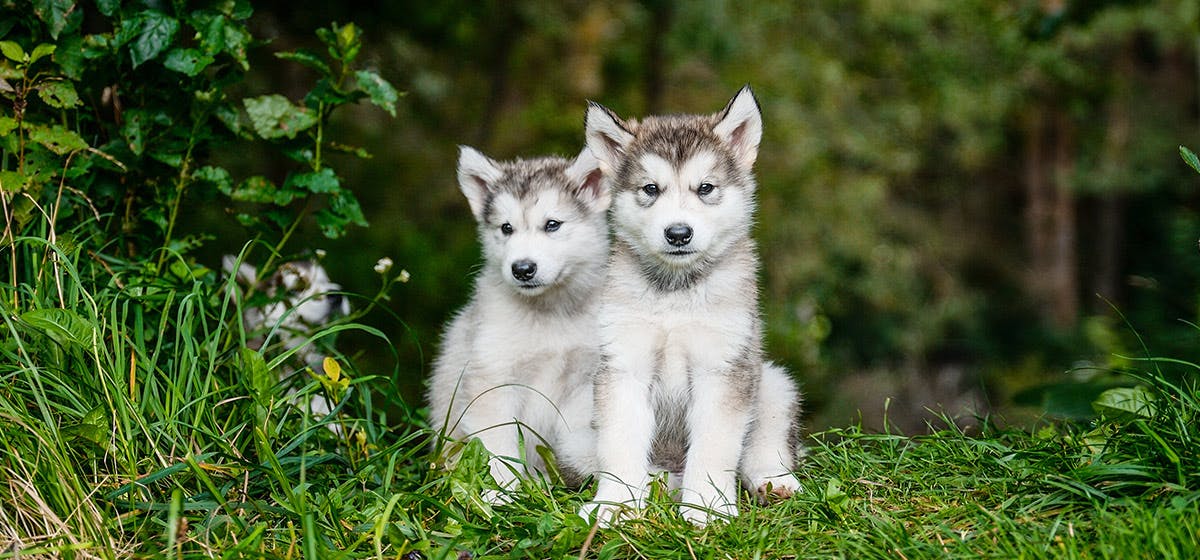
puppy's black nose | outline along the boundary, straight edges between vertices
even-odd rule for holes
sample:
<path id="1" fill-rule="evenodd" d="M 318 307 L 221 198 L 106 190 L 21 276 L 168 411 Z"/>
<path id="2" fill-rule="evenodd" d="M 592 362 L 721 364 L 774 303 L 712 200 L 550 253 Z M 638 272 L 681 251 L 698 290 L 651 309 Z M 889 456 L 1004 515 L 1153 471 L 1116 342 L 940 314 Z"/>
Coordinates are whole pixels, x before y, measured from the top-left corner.
<path id="1" fill-rule="evenodd" d="M 692 228 L 685 224 L 674 224 L 664 229 L 664 234 L 669 244 L 673 246 L 680 247 L 688 244 L 692 238 L 693 234 Z"/>
<path id="2" fill-rule="evenodd" d="M 520 281 L 526 281 L 530 280 L 535 276 L 537 269 L 536 263 L 530 260 L 520 260 L 513 263 L 511 267 L 512 274 L 514 278 Z"/>

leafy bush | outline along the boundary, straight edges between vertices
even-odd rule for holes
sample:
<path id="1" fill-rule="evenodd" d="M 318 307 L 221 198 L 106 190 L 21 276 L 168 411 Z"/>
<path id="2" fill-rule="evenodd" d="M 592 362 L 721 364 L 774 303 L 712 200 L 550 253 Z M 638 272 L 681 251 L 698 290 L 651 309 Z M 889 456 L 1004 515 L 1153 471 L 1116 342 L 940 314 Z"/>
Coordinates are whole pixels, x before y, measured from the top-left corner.
<path id="1" fill-rule="evenodd" d="M 351 23 L 318 30 L 325 52 L 297 51 L 276 54 L 283 64 L 302 64 L 317 71 L 314 87 L 298 104 L 276 93 L 241 98 L 235 94 L 251 70 L 248 51 L 261 44 L 246 27 L 252 9 L 241 0 L 192 6 L 109 2 L 87 3 L 6 1 L 0 32 L 0 199 L 4 221 L 0 244 L 0 427 L 0 486 L 6 490 L 0 508 L 0 548 L 26 555 L 122 556 L 177 550 L 184 537 L 220 547 L 245 536 L 247 549 L 261 551 L 262 534 L 302 525 L 310 535 L 315 523 L 335 525 L 340 506 L 306 490 L 312 484 L 351 472 L 364 481 L 374 477 L 373 452 L 392 440 L 370 395 L 388 395 L 389 379 L 360 372 L 328 344 L 337 333 L 355 329 L 385 339 L 381 332 L 352 322 L 381 300 L 402 276 L 383 271 L 381 291 L 350 317 L 325 327 L 303 342 L 331 355 L 318 375 L 276 345 L 251 350 L 242 312 L 245 294 L 191 257 L 205 237 L 181 233 L 176 222 L 190 206 L 215 199 L 255 236 L 242 256 L 263 245 L 270 249 L 259 275 L 269 276 L 294 232 L 312 222 L 327 237 L 341 236 L 350 225 L 366 226 L 358 201 L 330 164 L 330 152 L 366 158 L 366 151 L 335 142 L 326 133 L 331 114 L 363 99 L 393 114 L 398 92 L 375 72 L 356 67 L 362 33 Z M 236 177 L 213 161 L 214 153 L 248 143 L 269 145 L 294 163 L 281 177 Z M 337 405 L 326 418 L 312 419 L 300 403 L 320 393 Z M 301 372 L 280 383 L 280 374 L 294 368 Z M 204 511 L 200 517 L 180 517 L 183 511 Z"/>

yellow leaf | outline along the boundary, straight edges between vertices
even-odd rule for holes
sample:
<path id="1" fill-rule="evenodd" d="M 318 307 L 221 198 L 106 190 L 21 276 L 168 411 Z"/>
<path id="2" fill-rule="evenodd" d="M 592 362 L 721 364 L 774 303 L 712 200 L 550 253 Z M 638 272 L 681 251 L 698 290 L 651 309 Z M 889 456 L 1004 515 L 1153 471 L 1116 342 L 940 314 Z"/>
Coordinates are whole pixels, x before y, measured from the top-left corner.
<path id="1" fill-rule="evenodd" d="M 323 360 L 323 368 L 326 375 L 331 381 L 336 382 L 340 379 L 341 373 L 341 367 L 333 357 L 325 357 Z"/>

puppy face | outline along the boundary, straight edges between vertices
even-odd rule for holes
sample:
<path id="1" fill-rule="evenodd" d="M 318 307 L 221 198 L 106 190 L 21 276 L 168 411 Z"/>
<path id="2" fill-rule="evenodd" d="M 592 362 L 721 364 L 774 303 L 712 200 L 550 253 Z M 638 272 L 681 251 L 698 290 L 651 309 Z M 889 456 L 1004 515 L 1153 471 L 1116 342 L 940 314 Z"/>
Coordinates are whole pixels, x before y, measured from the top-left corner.
<path id="1" fill-rule="evenodd" d="M 652 151 L 639 154 L 628 164 L 630 179 L 614 194 L 614 230 L 641 254 L 650 256 L 666 267 L 684 269 L 692 268 L 696 263 L 719 258 L 733 241 L 745 235 L 748 230 L 754 195 L 729 168 L 721 154 L 702 149 L 679 162 L 673 162 Z"/>
<path id="2" fill-rule="evenodd" d="M 534 297 L 567 283 L 583 268 L 593 268 L 605 258 L 608 246 L 604 215 L 609 203 L 608 192 L 601 189 L 599 164 L 586 149 L 573 161 L 552 157 L 498 163 L 472 148 L 463 147 L 460 155 L 459 172 L 460 187 L 470 204 L 479 226 L 479 235 L 488 267 L 520 295 Z"/>

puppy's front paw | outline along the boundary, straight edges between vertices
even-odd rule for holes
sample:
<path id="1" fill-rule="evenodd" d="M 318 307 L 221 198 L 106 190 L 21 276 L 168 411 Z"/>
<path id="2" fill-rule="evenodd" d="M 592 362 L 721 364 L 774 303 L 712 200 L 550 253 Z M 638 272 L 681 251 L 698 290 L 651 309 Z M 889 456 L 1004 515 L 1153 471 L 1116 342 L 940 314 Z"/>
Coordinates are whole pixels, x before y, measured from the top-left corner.
<path id="1" fill-rule="evenodd" d="M 615 525 L 622 518 L 627 518 L 636 516 L 643 506 L 644 498 L 641 494 L 635 493 L 630 488 L 618 483 L 614 484 L 602 481 L 593 500 L 582 507 L 578 514 L 587 521 L 598 520 L 600 526 L 605 528 Z"/>
<path id="2" fill-rule="evenodd" d="M 595 501 L 586 504 L 578 511 L 579 516 L 590 523 L 595 522 L 602 528 L 608 528 L 618 523 L 621 517 L 627 517 L 631 516 L 632 509 L 620 503 L 602 503 Z"/>
<path id="3" fill-rule="evenodd" d="M 738 510 L 736 504 L 730 503 L 725 503 L 719 504 L 710 509 L 685 503 L 680 505 L 680 513 L 683 518 L 698 528 L 704 528 L 711 522 L 717 520 L 728 520 L 738 515 Z"/>

